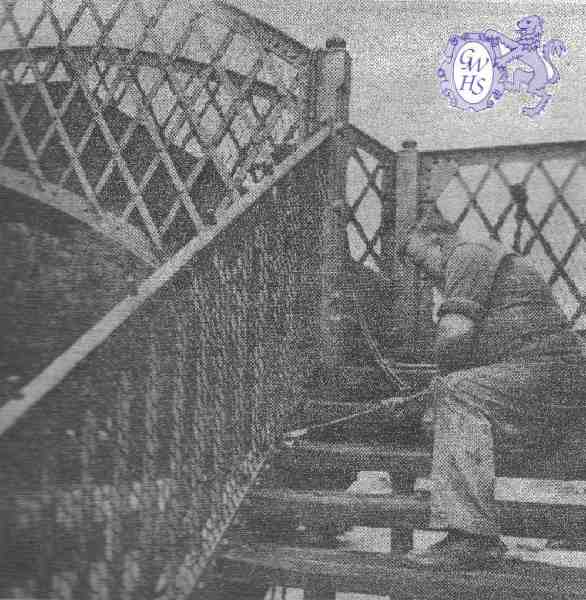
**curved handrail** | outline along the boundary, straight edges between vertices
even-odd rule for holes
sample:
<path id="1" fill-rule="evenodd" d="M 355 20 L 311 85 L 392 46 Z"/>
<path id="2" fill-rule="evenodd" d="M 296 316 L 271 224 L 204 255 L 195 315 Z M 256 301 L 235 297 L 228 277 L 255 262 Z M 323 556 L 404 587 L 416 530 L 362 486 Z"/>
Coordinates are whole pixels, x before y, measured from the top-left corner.
<path id="1" fill-rule="evenodd" d="M 132 209 L 138 207 L 144 240 L 129 249 L 149 263 L 156 262 L 148 251 L 150 241 L 156 254 L 170 255 L 174 248 L 166 248 L 163 240 L 183 204 L 195 229 L 200 229 L 202 217 L 188 191 L 209 162 L 213 165 L 225 187 L 238 197 L 248 185 L 248 179 L 258 180 L 257 165 L 265 166 L 269 146 L 275 150 L 286 144 L 288 152 L 294 144 L 289 141 L 297 134 L 296 144 L 306 136 L 306 74 L 311 62 L 311 51 L 300 43 L 258 19 L 226 3 L 167 0 L 148 2 L 86 0 L 77 6 L 42 3 L 27 11 L 21 2 L 0 7 L 0 85 L 11 128 L 2 152 L 7 149 L 12 138 L 18 137 L 34 180 L 44 183 L 47 179 L 39 160 L 57 130 L 69 162 L 57 185 L 61 187 L 74 170 L 91 209 L 99 215 L 104 211 L 97 198 L 111 178 L 112 169 L 118 166 L 131 197 L 124 210 L 121 224 L 125 226 Z M 35 93 L 20 107 L 15 107 L 8 92 L 11 85 L 23 85 L 34 84 L 51 120 L 38 146 L 33 148 L 22 121 L 30 115 Z M 162 162 L 176 198 L 161 223 L 155 221 L 142 196 Z M 144 174 L 130 168 L 123 154 L 138 124 L 144 125 L 156 149 Z M 107 145 L 105 166 L 94 189 L 80 160 L 95 129 L 103 137 Z M 80 89 L 84 102 L 93 115 L 78 145 L 72 144 L 71 135 L 61 120 Z M 112 132 L 102 109 L 113 107 L 134 119 L 119 141 Z M 169 142 L 199 160 L 183 178 L 168 148 Z M 73 81 L 61 106 L 55 106 L 47 86 L 56 81 Z M 113 224 L 90 218 L 91 227 L 119 239 L 116 217 Z M 60 209 L 72 202 L 53 201 L 54 193 L 35 189 L 36 196 Z M 240 45 L 250 48 L 250 57 L 241 54 Z M 4 180 L 10 179 L 9 164 L 4 166 Z M 25 184 L 32 189 L 30 176 Z M 142 238 L 138 229 L 133 237 Z M 249 136 L 240 132 L 244 126 Z"/>
<path id="2" fill-rule="evenodd" d="M 225 24 L 245 35 L 255 35 L 262 43 L 265 48 L 291 64 L 298 66 L 304 63 L 310 58 L 311 50 L 297 40 L 244 11 L 222 1 L 209 2 L 207 15 L 222 19 Z"/>
<path id="3" fill-rule="evenodd" d="M 248 38 L 254 38 L 265 49 L 294 66 L 299 67 L 309 59 L 311 50 L 299 41 L 244 11 L 226 2 L 216 0 L 188 1 L 183 0 L 177 4 L 173 20 L 167 19 L 165 23 L 171 32 L 181 31 L 181 23 L 186 25 L 192 20 L 201 16 L 227 27 Z M 128 35 L 160 23 L 158 17 L 152 17 L 153 14 L 160 15 L 173 8 L 173 0 L 142 0 L 141 6 L 148 22 L 144 22 L 136 9 L 126 9 L 127 2 L 120 1 L 114 11 L 114 15 L 108 37 L 111 45 L 120 48 L 131 49 L 134 44 Z M 53 31 L 39 27 L 34 36 L 27 45 L 31 49 L 41 46 L 55 46 Z M 68 46 L 72 48 L 81 45 L 87 45 L 91 38 L 91 31 L 75 32 L 68 40 Z M 33 10 L 18 12 L 19 25 L 34 26 L 38 13 Z M 9 35 L 0 40 L 0 50 L 18 49 L 19 45 Z M 107 12 L 111 12 L 112 0 L 92 0 L 92 4 L 99 12 L 102 4 L 106 5 Z M 100 30 L 95 36 L 96 40 L 104 34 Z M 0 18 L 6 9 L 0 6 Z M 124 26 L 116 29 L 116 23 Z M 39 2 L 40 11 L 43 3 Z M 184 54 L 185 59 L 190 57 Z"/>

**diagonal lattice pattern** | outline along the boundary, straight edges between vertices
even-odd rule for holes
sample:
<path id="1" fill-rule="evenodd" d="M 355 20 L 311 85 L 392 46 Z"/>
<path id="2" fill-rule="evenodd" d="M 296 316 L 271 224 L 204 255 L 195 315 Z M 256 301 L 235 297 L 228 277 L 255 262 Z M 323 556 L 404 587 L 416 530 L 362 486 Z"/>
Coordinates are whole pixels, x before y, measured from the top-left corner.
<path id="1" fill-rule="evenodd" d="M 74 371 L 0 439 L 2 454 L 12 459 L 0 475 L 6 529 L 3 542 L 14 560 L 0 584 L 4 596 L 79 598 L 188 598 L 281 432 L 316 359 L 317 304 L 322 193 L 316 193 L 320 176 L 315 155 L 293 169 L 238 221 L 197 256 L 201 259 L 122 326 L 82 368 Z M 182 0 L 90 0 L 25 2 L 0 0 L 0 182 L 6 186 L 18 181 L 27 194 L 62 203 L 84 219 L 132 236 L 135 246 L 160 261 L 182 247 L 247 191 L 252 191 L 308 137 L 307 80 L 313 56 L 305 47 L 221 2 L 186 2 Z"/>
<path id="2" fill-rule="evenodd" d="M 459 226 L 461 233 L 470 238 L 486 233 L 512 247 L 522 254 L 530 257 L 541 270 L 575 328 L 586 329 L 586 238 L 585 221 L 586 149 L 583 144 L 569 143 L 532 147 L 461 151 L 422 154 L 420 166 L 424 201 L 436 201 L 443 214 Z M 425 191 L 431 188 L 434 178 L 447 169 L 452 173 L 449 183 L 438 198 L 425 198 Z M 509 190 L 513 184 L 524 184 L 529 199 L 525 210 L 517 208 Z"/>
<path id="3" fill-rule="evenodd" d="M 391 192 L 394 181 L 395 156 L 392 151 L 354 127 L 350 127 L 348 133 L 350 152 L 347 169 L 346 201 L 349 206 L 347 232 L 351 256 L 358 262 L 376 270 L 381 270 L 381 253 L 382 247 L 381 234 L 385 225 L 390 225 Z"/>
<path id="4" fill-rule="evenodd" d="M 52 186 L 75 193 L 78 202 L 95 220 L 112 220 L 119 228 L 128 226 L 160 257 L 168 256 L 243 193 L 253 187 L 296 147 L 304 136 L 309 50 L 289 40 L 272 40 L 246 16 L 220 3 L 186 3 L 179 0 L 76 0 L 66 3 L 45 0 L 34 5 L 6 0 L 0 6 L 0 119 L 1 125 L 0 166 L 29 176 L 42 193 Z"/>
<path id="5" fill-rule="evenodd" d="M 238 222 L 230 234 L 230 243 L 209 245 L 190 269 L 122 326 L 92 357 L 91 361 L 56 387 L 43 402 L 0 438 L 0 455 L 11 458 L 0 471 L 6 575 L 0 577 L 0 592 L 5 597 L 104 598 L 183 598 L 199 596 L 193 585 L 202 575 L 238 507 L 299 403 L 317 358 L 319 278 L 320 206 L 311 182 L 320 179 L 314 154 L 306 159 Z"/>

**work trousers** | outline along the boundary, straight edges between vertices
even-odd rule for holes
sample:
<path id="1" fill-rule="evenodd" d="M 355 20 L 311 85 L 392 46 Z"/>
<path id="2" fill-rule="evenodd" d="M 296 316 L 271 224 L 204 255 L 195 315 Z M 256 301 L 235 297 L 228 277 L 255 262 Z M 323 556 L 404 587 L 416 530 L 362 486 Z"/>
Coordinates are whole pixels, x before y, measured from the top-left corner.
<path id="1" fill-rule="evenodd" d="M 455 372 L 434 380 L 434 436 L 431 501 L 431 529 L 456 529 L 482 535 L 496 535 L 500 534 L 498 510 L 494 500 L 495 460 L 506 459 L 509 453 L 524 449 L 530 453 L 553 448 L 563 434 L 564 426 L 583 405 L 586 392 L 583 355 L 570 354 L 566 356 L 524 357 Z"/>

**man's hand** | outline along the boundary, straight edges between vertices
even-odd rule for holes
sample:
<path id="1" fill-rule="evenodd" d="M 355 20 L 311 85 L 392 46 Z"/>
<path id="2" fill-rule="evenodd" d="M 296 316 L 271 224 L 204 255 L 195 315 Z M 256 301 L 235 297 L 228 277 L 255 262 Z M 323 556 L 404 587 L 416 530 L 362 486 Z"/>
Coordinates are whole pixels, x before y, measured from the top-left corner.
<path id="1" fill-rule="evenodd" d="M 435 357 L 441 372 L 445 373 L 472 366 L 472 359 L 474 347 L 475 327 L 474 321 L 467 317 L 460 314 L 450 313 L 442 316 L 438 325 L 438 332 L 435 347 Z"/>
<path id="2" fill-rule="evenodd" d="M 473 332 L 475 326 L 473 320 L 463 315 L 453 313 L 451 314 L 447 314 L 441 317 L 439 321 L 439 335 L 448 337 L 465 336 Z"/>

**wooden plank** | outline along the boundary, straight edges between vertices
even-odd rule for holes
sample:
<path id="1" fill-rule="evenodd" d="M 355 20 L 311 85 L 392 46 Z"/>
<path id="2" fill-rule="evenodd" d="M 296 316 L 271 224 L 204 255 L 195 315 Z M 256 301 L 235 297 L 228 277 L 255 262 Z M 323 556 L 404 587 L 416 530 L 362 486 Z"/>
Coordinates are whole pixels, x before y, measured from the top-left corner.
<path id="1" fill-rule="evenodd" d="M 526 503 L 533 503 L 551 505 L 586 506 L 586 481 L 574 481 L 497 477 L 495 483 L 495 498 L 500 501 Z M 432 481 L 428 479 L 416 479 L 414 491 L 431 491 Z"/>
<path id="2" fill-rule="evenodd" d="M 294 445 L 282 448 L 277 458 L 278 464 L 293 469 L 310 469 L 316 472 L 323 472 L 361 470 L 387 470 L 393 475 L 403 475 L 407 478 L 427 477 L 431 470 L 431 445 L 427 448 L 398 447 L 402 442 L 396 436 L 394 446 L 389 444 L 367 444 L 324 442 L 298 439 Z M 522 451 L 511 466 L 503 457 L 496 473 L 500 476 L 505 475 L 509 478 L 523 476 L 522 480 L 564 480 L 563 485 L 568 486 L 568 481 L 582 480 L 586 479 L 582 474 L 584 470 L 580 452 L 582 448 L 579 438 L 569 435 L 560 447 L 549 457 L 537 456 L 531 461 Z M 396 432 L 388 434 L 391 440 Z"/>
<path id="3" fill-rule="evenodd" d="M 499 500 L 504 500 L 516 502 L 530 502 L 553 505 L 563 505 L 586 506 L 586 481 L 568 481 L 533 479 L 510 478 L 500 477 L 496 480 L 495 497 Z"/>
<path id="4" fill-rule="evenodd" d="M 425 477 L 429 474 L 431 466 L 431 451 L 421 448 L 399 448 L 388 445 L 325 442 L 306 440 L 300 440 L 290 447 L 283 447 L 275 459 L 275 467 L 282 468 L 317 471 L 324 472 L 340 470 L 344 471 L 357 470 L 378 470 L 387 471 L 394 475 L 400 475 L 407 478 Z"/>
<path id="5" fill-rule="evenodd" d="M 94 350 L 99 346 L 150 298 L 157 292 L 191 261 L 196 254 L 211 243 L 218 236 L 237 218 L 254 204 L 277 182 L 324 141 L 339 125 L 328 125 L 316 132 L 278 166 L 272 175 L 265 178 L 247 194 L 237 199 L 224 211 L 218 217 L 216 224 L 204 228 L 189 242 L 150 276 L 137 286 L 136 294 L 127 296 L 112 309 L 97 323 L 81 336 L 38 375 L 18 392 L 18 398 L 10 400 L 0 408 L 0 436 L 48 393 L 60 384 L 71 371 Z"/>
<path id="6" fill-rule="evenodd" d="M 303 588 L 311 578 L 320 577 L 333 582 L 337 591 L 380 595 L 400 599 L 445 598 L 478 598 L 530 600 L 544 599 L 555 600 L 583 599 L 586 586 L 586 569 L 553 567 L 540 564 L 506 560 L 496 569 L 491 570 L 459 571 L 426 570 L 410 567 L 402 559 L 379 553 L 347 552 L 337 550 L 300 547 L 289 547 L 267 544 L 253 548 L 233 548 L 220 555 L 218 563 L 224 580 L 241 580 L 243 589 L 248 581 L 270 581 L 273 577 L 283 586 Z"/>
<path id="7" fill-rule="evenodd" d="M 386 495 L 360 495 L 337 491 L 276 489 L 263 488 L 252 491 L 245 509 L 250 514 L 267 519 L 271 516 L 294 515 L 305 524 L 340 523 L 346 526 L 359 525 L 375 527 L 395 527 L 419 529 L 427 529 L 430 515 L 429 498 L 425 493 Z M 524 537 L 534 537 L 582 539 L 586 530 L 586 511 L 583 506 L 554 504 L 550 505 L 504 501 L 497 502 L 500 509 L 502 534 Z"/>
<path id="8" fill-rule="evenodd" d="M 391 496 L 381 495 L 365 495 L 348 493 L 344 491 L 300 490 L 269 488 L 261 488 L 252 491 L 243 509 L 247 514 L 262 515 L 266 518 L 273 516 L 293 515 L 306 525 L 314 525 L 335 522 L 343 523 L 347 526 L 359 525 L 375 527 L 382 527 L 402 524 L 414 528 L 420 528 L 427 524 L 429 517 L 429 504 L 424 494 L 398 495 Z"/>

